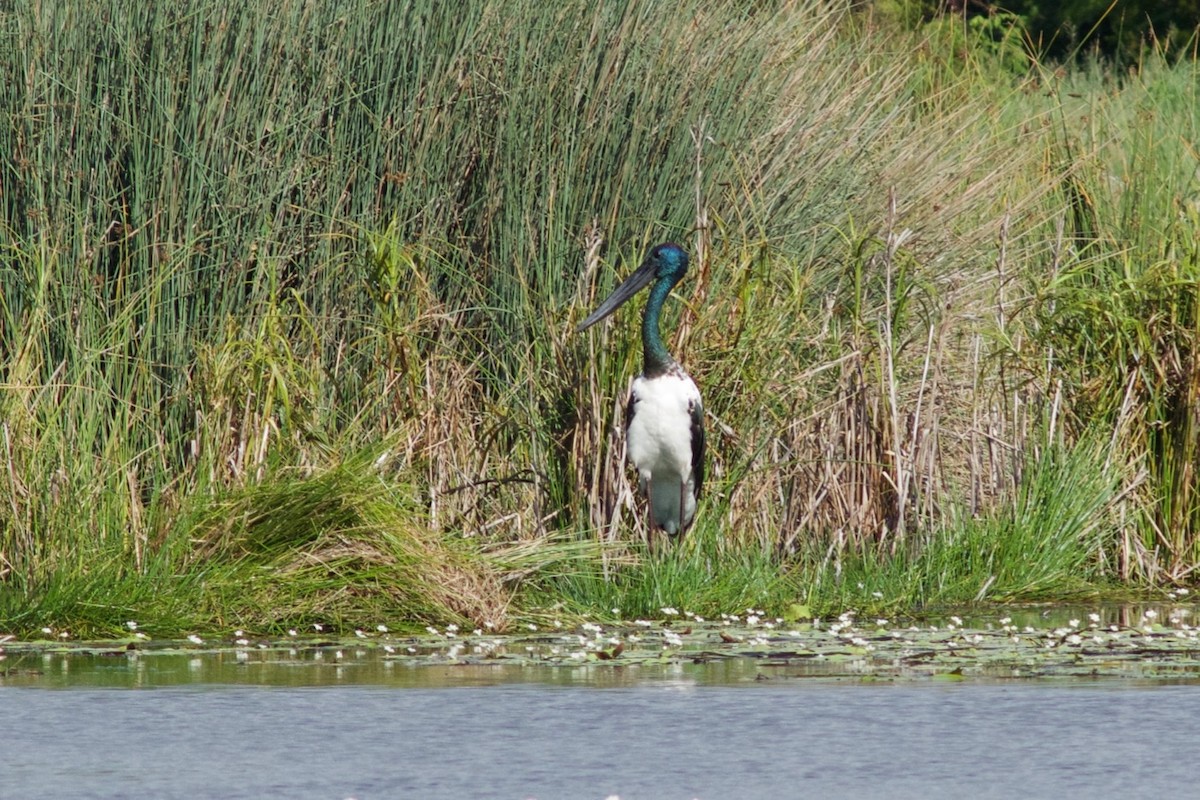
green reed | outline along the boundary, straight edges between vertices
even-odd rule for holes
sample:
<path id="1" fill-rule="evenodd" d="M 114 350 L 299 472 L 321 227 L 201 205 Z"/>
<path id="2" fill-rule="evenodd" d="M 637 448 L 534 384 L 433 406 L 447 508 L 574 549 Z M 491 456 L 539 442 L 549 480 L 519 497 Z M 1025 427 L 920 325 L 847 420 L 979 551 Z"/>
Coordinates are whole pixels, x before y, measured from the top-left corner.
<path id="1" fill-rule="evenodd" d="M 1130 373 L 1094 378 L 1088 367 L 1120 364 L 1091 311 L 1093 265 L 1169 263 L 1161 287 L 1188 286 L 1188 226 L 1156 223 L 1191 207 L 1187 137 L 1168 134 L 1189 117 L 1190 66 L 1148 62 L 1142 82 L 1083 72 L 1049 94 L 1014 70 L 1011 47 L 999 63 L 932 28 L 923 38 L 830 3 L 470 3 L 450 14 L 437 3 L 129 4 L 94 0 L 70 5 L 31 2 L 0 19 L 0 151 L 5 154 L 0 209 L 0 594 L 14 629 L 48 616 L 83 619 L 93 593 L 162 599 L 164 627 L 235 618 L 266 626 L 323 614 L 364 625 L 375 615 L 477 617 L 555 585 L 585 606 L 608 603 L 604 582 L 632 581 L 646 609 L 712 581 L 683 554 L 604 570 L 614 544 L 637 536 L 615 428 L 639 353 L 631 311 L 593 335 L 575 336 L 573 326 L 655 240 L 677 239 L 693 253 L 693 271 L 668 308 L 669 341 L 705 392 L 712 446 L 704 537 L 729 562 L 728 599 L 741 581 L 778 603 L 821 586 L 846 563 L 905 564 L 979 521 L 981 540 L 1010 535 L 987 520 L 1020 502 L 1030 464 L 1049 441 L 1070 447 L 1095 416 L 1122 433 L 1144 419 L 1146 470 L 1127 463 L 1116 528 L 1077 544 L 1098 578 L 1162 579 L 1153 526 L 1193 515 L 1187 426 L 1164 438 L 1162 402 L 1112 406 Z M 358 555 L 418 541 L 430 564 L 450 564 L 480 602 L 468 609 L 388 592 L 388 580 L 422 583 L 396 555 L 289 572 L 301 553 L 329 553 L 330 536 Z M 222 514 L 276 544 L 256 551 L 211 545 Z M 1188 524 L 1170 524 L 1170 575 L 1185 575 L 1198 541 Z M 1190 365 L 1186 295 L 1169 315 L 1173 362 Z M 359 510 L 352 521 L 322 513 L 324 501 Z M 1135 303 L 1118 309 L 1126 320 L 1161 319 Z M 132 600 L 87 624 L 117 626 Z M 915 602 L 932 590 L 918 581 L 907 590 Z"/>

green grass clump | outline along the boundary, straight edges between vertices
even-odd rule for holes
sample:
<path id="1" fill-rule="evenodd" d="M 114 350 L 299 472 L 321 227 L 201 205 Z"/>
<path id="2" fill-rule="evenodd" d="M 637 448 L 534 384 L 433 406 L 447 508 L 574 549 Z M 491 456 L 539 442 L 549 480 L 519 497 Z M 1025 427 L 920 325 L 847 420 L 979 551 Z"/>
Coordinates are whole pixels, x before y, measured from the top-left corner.
<path id="1" fill-rule="evenodd" d="M 430 529 L 414 504 L 415 492 L 383 473 L 388 453 L 369 453 L 320 470 L 281 469 L 258 482 L 195 501 L 177 519 L 164 544 L 141 571 L 120 560 L 57 564 L 44 580 L 0 592 L 0 612 L 14 630 L 27 631 L 43 626 L 69 631 L 74 637 L 127 633 L 128 621 L 149 635 L 176 636 L 185 631 L 240 628 L 277 634 L 293 627 L 319 625 L 329 633 L 386 624 L 402 631 L 434 622 L 472 623 L 503 631 L 511 597 L 497 564 L 466 542 L 441 536 Z"/>
<path id="2" fill-rule="evenodd" d="M 415 505 L 415 491 L 382 475 L 374 462 L 360 457 L 312 474 L 281 474 L 215 498 L 185 523 L 196 543 L 191 559 L 202 569 L 218 571 L 208 582 L 209 604 L 224 623 L 278 631 L 290 625 L 316 623 L 337 628 L 374 626 L 379 623 L 421 625 L 445 620 L 505 627 L 509 595 L 498 572 L 471 546 L 433 533 Z"/>
<path id="3" fill-rule="evenodd" d="M 554 608 L 557 613 L 604 619 L 659 619 L 671 608 L 677 614 L 692 614 L 712 619 L 723 613 L 743 613 L 748 609 L 783 609 L 796 601 L 797 585 L 771 551 L 730 545 L 713 526 L 700 525 L 675 546 L 611 550 L 601 563 L 589 562 L 560 565 L 556 571 L 548 571 L 530 588 L 526 601 L 534 608 Z"/>
<path id="4" fill-rule="evenodd" d="M 124 558 L 111 557 L 82 565 L 62 561 L 35 583 L 14 584 L 9 582 L 0 587 L 0 619 L 6 632 L 24 638 L 53 638 L 64 635 L 71 638 L 118 638 L 130 635 L 130 621 L 148 636 L 178 637 L 189 631 L 212 629 L 216 619 L 205 601 L 206 572 L 179 573 L 167 558 L 157 557 L 136 571 Z"/>

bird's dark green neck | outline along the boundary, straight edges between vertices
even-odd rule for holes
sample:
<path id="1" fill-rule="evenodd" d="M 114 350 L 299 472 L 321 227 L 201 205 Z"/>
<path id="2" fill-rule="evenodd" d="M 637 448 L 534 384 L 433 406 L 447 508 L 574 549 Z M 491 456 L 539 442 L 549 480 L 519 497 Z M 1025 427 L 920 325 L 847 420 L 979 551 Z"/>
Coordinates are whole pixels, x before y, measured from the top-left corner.
<path id="1" fill-rule="evenodd" d="M 667 279 L 658 279 L 652 287 L 643 317 L 642 326 L 642 335 L 644 358 L 643 374 L 649 377 L 663 374 L 676 363 L 663 342 L 660 331 L 660 319 L 662 308 L 674 283 Z"/>

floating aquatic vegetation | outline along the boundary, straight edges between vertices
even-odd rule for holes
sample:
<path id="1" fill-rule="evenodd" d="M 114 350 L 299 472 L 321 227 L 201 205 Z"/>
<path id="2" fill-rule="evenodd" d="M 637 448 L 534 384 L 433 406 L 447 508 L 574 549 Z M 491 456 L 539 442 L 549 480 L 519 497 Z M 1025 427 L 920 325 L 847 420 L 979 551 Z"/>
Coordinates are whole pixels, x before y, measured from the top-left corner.
<path id="1" fill-rule="evenodd" d="M 452 625 L 415 636 L 392 634 L 386 625 L 352 630 L 346 635 L 263 637 L 240 629 L 224 636 L 191 634 L 185 641 L 133 639 L 117 642 L 93 643 L 61 640 L 52 631 L 41 642 L 0 641 L 0 684 L 66 680 L 66 666 L 57 674 L 55 664 L 102 662 L 110 679 L 118 656 L 140 680 L 153 682 L 154 666 L 166 667 L 182 655 L 190 659 L 190 679 L 209 674 L 202 655 L 216 672 L 226 663 L 259 667 L 263 676 L 283 670 L 290 682 L 378 682 L 397 668 L 450 667 L 439 680 L 453 683 L 455 674 L 466 680 L 559 680 L 558 669 L 586 667 L 594 672 L 571 672 L 571 681 L 611 683 L 613 669 L 627 673 L 618 680 L 653 679 L 664 669 L 685 670 L 726 680 L 836 679 L 841 680 L 989 680 L 1082 678 L 1200 681 L 1200 607 L 1177 605 L 1167 607 L 1074 609 L 1019 609 L 1001 616 L 967 617 L 958 615 L 908 624 L 881 619 L 860 622 L 851 610 L 833 618 L 791 623 L 752 610 L 706 623 L 685 610 L 664 620 L 586 621 L 576 625 L 532 625 L 515 634 L 499 635 L 477 629 L 467 633 Z M 332 663 L 342 670 L 332 677 L 321 671 Z"/>

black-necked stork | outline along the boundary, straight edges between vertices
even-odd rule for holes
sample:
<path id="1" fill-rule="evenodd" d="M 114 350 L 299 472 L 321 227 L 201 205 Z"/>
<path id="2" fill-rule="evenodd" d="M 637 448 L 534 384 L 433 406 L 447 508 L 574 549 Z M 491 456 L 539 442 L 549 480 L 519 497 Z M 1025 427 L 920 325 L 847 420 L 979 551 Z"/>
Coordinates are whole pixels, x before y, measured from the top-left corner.
<path id="1" fill-rule="evenodd" d="M 693 521 L 704 478 L 705 436 L 701 395 L 695 383 L 666 349 L 659 328 L 660 314 L 671 289 L 684 277 L 688 264 L 687 254 L 678 244 L 666 243 L 651 247 L 639 268 L 616 289 L 611 296 L 578 326 L 577 331 L 583 331 L 608 316 L 646 285 L 653 283 L 642 321 L 644 369 L 633 382 L 626 416 L 627 454 L 639 473 L 641 491 L 648 497 L 648 509 L 651 532 L 658 527 L 670 535 L 684 533 Z"/>

